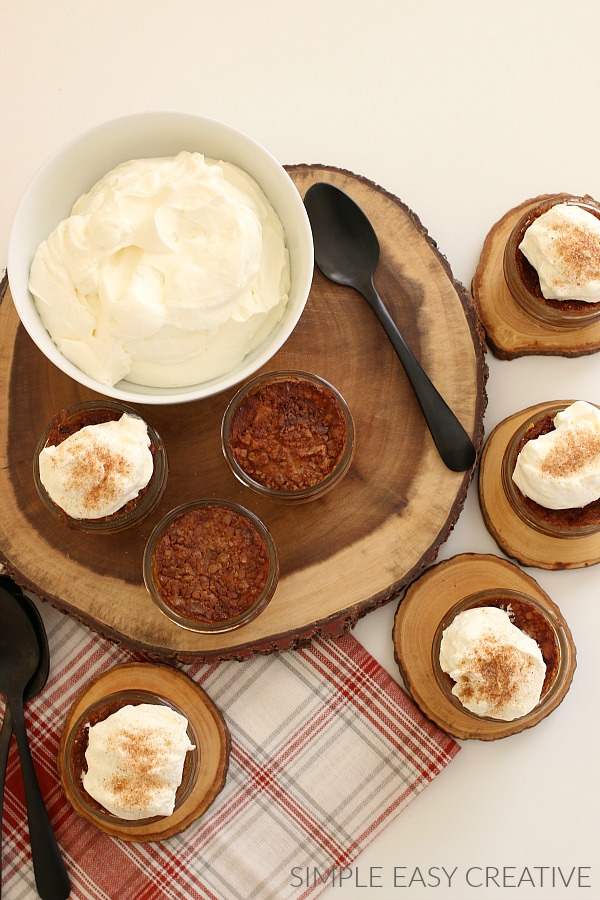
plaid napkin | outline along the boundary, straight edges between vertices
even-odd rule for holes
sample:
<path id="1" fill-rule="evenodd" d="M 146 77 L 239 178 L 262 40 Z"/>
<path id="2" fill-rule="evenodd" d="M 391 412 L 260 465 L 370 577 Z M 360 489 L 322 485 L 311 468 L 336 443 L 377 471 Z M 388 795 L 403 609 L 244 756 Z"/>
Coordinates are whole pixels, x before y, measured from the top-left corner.
<path id="1" fill-rule="evenodd" d="M 144 658 L 90 632 L 86 627 L 45 604 L 39 604 L 48 632 L 51 654 L 50 678 L 44 692 L 26 706 L 26 722 L 41 787 L 71 877 L 73 898 L 120 900 L 268 900 L 315 896 L 327 887 L 326 873 L 351 864 L 366 845 L 450 762 L 460 747 L 423 717 L 402 690 L 351 634 L 329 641 L 317 640 L 304 650 L 256 657 L 242 663 L 189 664 L 180 666 L 204 689 L 223 712 L 233 739 L 227 785 L 203 817 L 181 834 L 159 843 L 126 843 L 107 836 L 77 816 L 64 798 L 55 766 L 60 733 L 69 707 L 86 683 L 110 667 Z M 36 896 L 18 756 L 13 742 L 9 758 L 4 809 L 3 858 L 3 897 L 7 900 L 27 900 Z M 304 872 L 311 872 L 309 887 Z"/>

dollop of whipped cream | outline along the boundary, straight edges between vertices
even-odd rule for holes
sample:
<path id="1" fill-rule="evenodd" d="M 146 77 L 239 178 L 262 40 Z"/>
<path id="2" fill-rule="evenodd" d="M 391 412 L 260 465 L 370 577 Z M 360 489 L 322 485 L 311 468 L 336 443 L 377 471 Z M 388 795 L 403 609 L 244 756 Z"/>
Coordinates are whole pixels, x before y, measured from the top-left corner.
<path id="1" fill-rule="evenodd" d="M 39 456 L 39 469 L 40 479 L 50 498 L 69 516 L 76 519 L 96 519 L 113 514 L 139 494 L 152 478 L 154 465 L 146 422 L 139 418 L 126 413 L 118 420 L 85 426 L 55 446 L 45 446 Z"/>
<path id="2" fill-rule="evenodd" d="M 477 715 L 509 721 L 527 714 L 536 706 L 540 698 L 546 671 L 546 667 L 539 647 L 534 640 L 514 625 L 506 611 L 495 607 L 480 607 L 465 610 L 457 615 L 443 633 L 440 649 L 439 660 L 441 668 L 455 683 L 451 691 L 466 708 Z"/>
<path id="3" fill-rule="evenodd" d="M 532 222 L 525 232 L 519 248 L 538 273 L 541 291 L 545 299 L 566 300 L 577 300 L 591 303 L 600 302 L 600 220 L 588 211 L 576 205 L 556 204 Z"/>
<path id="4" fill-rule="evenodd" d="M 529 498 L 547 509 L 563 509 L 580 508 L 600 498 L 600 410 L 586 401 L 576 401 L 555 416 L 553 423 L 556 429 L 527 442 L 518 455 L 512 478 L 517 487 Z"/>
<path id="5" fill-rule="evenodd" d="M 29 286 L 43 324 L 63 355 L 89 376 L 108 386 L 123 380 L 149 386 L 181 387 L 207 381 L 231 370 L 271 332 L 284 313 L 290 286 L 289 258 L 283 225 L 260 187 L 246 172 L 231 164 L 206 158 L 201 154 L 184 151 L 173 157 L 131 160 L 114 168 L 75 203 L 71 213 L 37 249 L 30 271 Z"/>
<path id="6" fill-rule="evenodd" d="M 194 748 L 187 735 L 188 722 L 185 717 L 168 707 L 152 704 L 126 705 L 88 729 L 88 746 L 85 754 L 88 770 L 83 775 L 83 786 L 87 793 L 112 814 L 122 819 L 133 820 L 170 815 L 174 809 L 177 788 L 181 784 L 186 753 Z"/>

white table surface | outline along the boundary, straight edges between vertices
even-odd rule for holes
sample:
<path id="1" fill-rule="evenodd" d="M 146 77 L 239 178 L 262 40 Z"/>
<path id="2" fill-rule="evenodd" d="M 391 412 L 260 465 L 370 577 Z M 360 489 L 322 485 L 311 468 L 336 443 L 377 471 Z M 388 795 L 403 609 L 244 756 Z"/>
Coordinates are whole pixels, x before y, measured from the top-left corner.
<path id="1" fill-rule="evenodd" d="M 45 159 L 66 141 L 102 121 L 125 114 L 156 109 L 187 111 L 222 119 L 263 143 L 283 163 L 325 163 L 358 172 L 394 193 L 419 215 L 460 281 L 469 287 L 486 233 L 505 211 L 528 197 L 556 190 L 600 196 L 600 155 L 598 42 L 600 11 L 597 1 L 507 0 L 493 5 L 482 0 L 369 0 L 303 0 L 225 0 L 211 4 L 197 0 L 3 0 L 0 115 L 3 131 L 0 177 L 0 270 L 5 269 L 7 240 L 13 213 L 26 184 Z M 433 897 L 478 900 L 505 894 L 513 898 L 600 898 L 597 814 L 599 805 L 597 696 L 599 668 L 600 603 L 597 568 L 559 572 L 528 569 L 561 608 L 571 627 L 578 650 L 578 666 L 570 693 L 562 706 L 533 730 L 493 743 L 465 741 L 457 758 L 360 857 L 350 879 L 329 888 L 325 896 L 351 898 Z M 515 410 L 544 400 L 575 397 L 600 402 L 600 356 L 573 359 L 532 357 L 503 363 L 490 355 L 486 433 Z M 468 551 L 502 554 L 484 527 L 473 483 L 463 512 L 439 559 Z M 355 636 L 398 679 L 391 639 L 394 603 L 358 623 Z M 504 886 L 475 887 L 487 866 L 505 873 Z M 532 879 L 516 886 L 526 866 Z M 567 889 L 560 880 L 576 870 Z M 450 885 L 441 867 L 454 874 Z"/>

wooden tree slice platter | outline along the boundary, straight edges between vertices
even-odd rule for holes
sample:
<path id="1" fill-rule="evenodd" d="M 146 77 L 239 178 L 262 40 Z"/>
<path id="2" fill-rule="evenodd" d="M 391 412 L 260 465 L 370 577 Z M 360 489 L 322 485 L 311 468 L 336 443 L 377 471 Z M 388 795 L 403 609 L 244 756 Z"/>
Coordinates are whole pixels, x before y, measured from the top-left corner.
<path id="1" fill-rule="evenodd" d="M 139 411 L 164 438 L 169 458 L 169 481 L 159 509 L 140 525 L 118 535 L 86 535 L 55 524 L 37 496 L 32 479 L 32 452 L 41 430 L 58 409 L 95 396 L 49 363 L 21 327 L 8 290 L 0 307 L 0 494 L 0 560 L 19 583 L 108 637 L 161 657 L 245 658 L 253 652 L 291 649 L 319 634 L 337 635 L 351 628 L 361 616 L 389 601 L 426 565 L 433 561 L 460 514 L 473 472 L 455 473 L 446 468 L 439 458 L 405 374 L 382 329 L 364 300 L 354 290 L 328 282 L 317 269 L 307 306 L 295 330 L 267 367 L 308 370 L 324 377 L 342 391 L 353 413 L 357 432 L 355 456 L 350 470 L 336 490 L 313 502 L 294 508 L 262 499 L 239 484 L 228 469 L 220 449 L 220 421 L 234 389 L 212 398 L 173 406 L 139 406 Z M 347 192 L 365 210 L 381 240 L 381 259 L 376 276 L 377 285 L 392 314 L 421 363 L 481 451 L 487 370 L 481 333 L 472 297 L 453 277 L 448 264 L 415 215 L 400 200 L 365 179 L 335 168 L 299 165 L 288 169 L 302 197 L 312 183 L 326 179 Z M 267 611 L 240 630 L 219 635 L 201 635 L 181 629 L 163 616 L 150 600 L 143 585 L 141 563 L 145 542 L 159 518 L 179 503 L 204 497 L 224 497 L 254 510 L 272 532 L 279 549 L 282 577 Z"/>
<path id="2" fill-rule="evenodd" d="M 501 477 L 502 461 L 508 444 L 519 427 L 530 418 L 538 416 L 561 401 L 555 400 L 530 407 L 512 415 L 497 425 L 486 442 L 481 461 L 478 486 L 480 507 L 486 528 L 504 552 L 524 565 L 553 570 L 586 567 L 600 562 L 600 533 L 577 537 L 562 539 L 543 534 L 529 525 L 517 515 L 505 494 Z M 564 401 L 566 407 L 574 401 Z"/>
<path id="3" fill-rule="evenodd" d="M 511 563 L 492 555 L 462 554 L 433 566 L 409 587 L 396 613 L 393 630 L 394 654 L 405 684 L 415 702 L 424 714 L 443 730 L 458 739 L 493 740 L 515 734 L 538 723 L 561 703 L 569 689 L 576 665 L 576 649 L 569 629 L 559 609 L 533 578 Z M 560 687 L 546 706 L 526 719 L 509 722 L 478 719 L 461 711 L 444 695 L 435 677 L 432 659 L 432 646 L 439 623 L 455 603 L 473 593 L 494 588 L 518 590 L 540 601 L 554 616 L 565 637 L 569 656 Z"/>
<path id="4" fill-rule="evenodd" d="M 530 355 L 558 355 L 568 357 L 575 357 L 593 353 L 600 349 L 600 321 L 577 329 L 572 327 L 564 329 L 545 324 L 528 315 L 515 301 L 506 284 L 503 265 L 505 245 L 513 229 L 519 220 L 527 211 L 553 195 L 545 194 L 525 201 L 509 211 L 492 227 L 485 240 L 472 285 L 472 291 L 487 338 L 488 345 L 497 358 L 510 359 Z"/>
<path id="5" fill-rule="evenodd" d="M 141 663 L 131 663 L 116 667 L 104 673 L 85 688 L 72 707 L 67 717 L 59 746 L 58 771 L 67 798 L 77 813 L 101 830 L 123 840 L 136 842 L 163 840 L 183 831 L 209 808 L 225 784 L 230 752 L 230 736 L 221 713 L 203 690 L 183 673 L 165 665 Z M 103 816 L 94 815 L 82 802 L 78 793 L 73 792 L 66 775 L 69 764 L 65 753 L 68 736 L 80 717 L 94 704 L 109 696 L 123 692 L 138 691 L 157 695 L 175 706 L 188 720 L 197 740 L 198 763 L 194 782 L 188 795 L 171 815 L 143 824 L 124 824 L 115 818 L 114 822 Z"/>

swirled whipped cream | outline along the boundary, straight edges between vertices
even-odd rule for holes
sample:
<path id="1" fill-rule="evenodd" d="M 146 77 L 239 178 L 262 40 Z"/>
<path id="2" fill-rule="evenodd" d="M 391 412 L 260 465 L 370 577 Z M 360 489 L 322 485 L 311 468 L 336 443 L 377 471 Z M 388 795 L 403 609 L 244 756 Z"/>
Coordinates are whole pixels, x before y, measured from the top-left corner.
<path id="1" fill-rule="evenodd" d="M 174 809 L 177 788 L 181 785 L 186 754 L 194 748 L 187 735 L 188 720 L 167 706 L 149 704 L 125 706 L 88 729 L 88 745 L 85 754 L 88 770 L 83 775 L 83 786 L 87 793 L 111 813 L 122 819 L 133 820 L 170 815 Z"/>
<path id="2" fill-rule="evenodd" d="M 444 631 L 440 646 L 439 662 L 442 669 L 455 682 L 451 691 L 466 708 L 477 715 L 510 721 L 529 713 L 539 702 L 546 672 L 546 668 L 540 648 L 534 640 L 513 624 L 508 613 L 502 609 L 494 607 L 480 607 L 465 610 L 458 614 Z"/>
<path id="3" fill-rule="evenodd" d="M 538 273 L 541 291 L 545 299 L 568 300 L 577 300 L 591 303 L 600 302 L 600 220 L 588 211 L 578 206 L 564 203 L 555 205 L 534 220 L 525 232 L 519 248 Z"/>
<path id="4" fill-rule="evenodd" d="M 283 315 L 290 287 L 289 260 L 283 226 L 259 185 L 239 167 L 185 151 L 174 157 L 132 160 L 117 166 L 76 202 L 71 213 L 38 248 L 31 267 L 29 286 L 42 321 L 61 353 L 85 373 L 107 386 L 123 380 L 149 386 L 178 387 L 201 383 L 228 372 L 265 339 Z"/>
<path id="5" fill-rule="evenodd" d="M 512 477 L 514 482 L 523 494 L 547 509 L 561 509 L 580 508 L 600 498 L 600 410 L 585 401 L 576 401 L 555 416 L 553 423 L 556 429 L 526 442 L 519 454 Z"/>
<path id="6" fill-rule="evenodd" d="M 137 417 L 125 413 L 120 419 L 83 427 L 57 445 L 44 447 L 39 456 L 39 471 L 40 479 L 50 498 L 69 516 L 76 519 L 97 519 L 113 514 L 138 495 L 152 477 L 154 465 L 146 422 Z"/>

